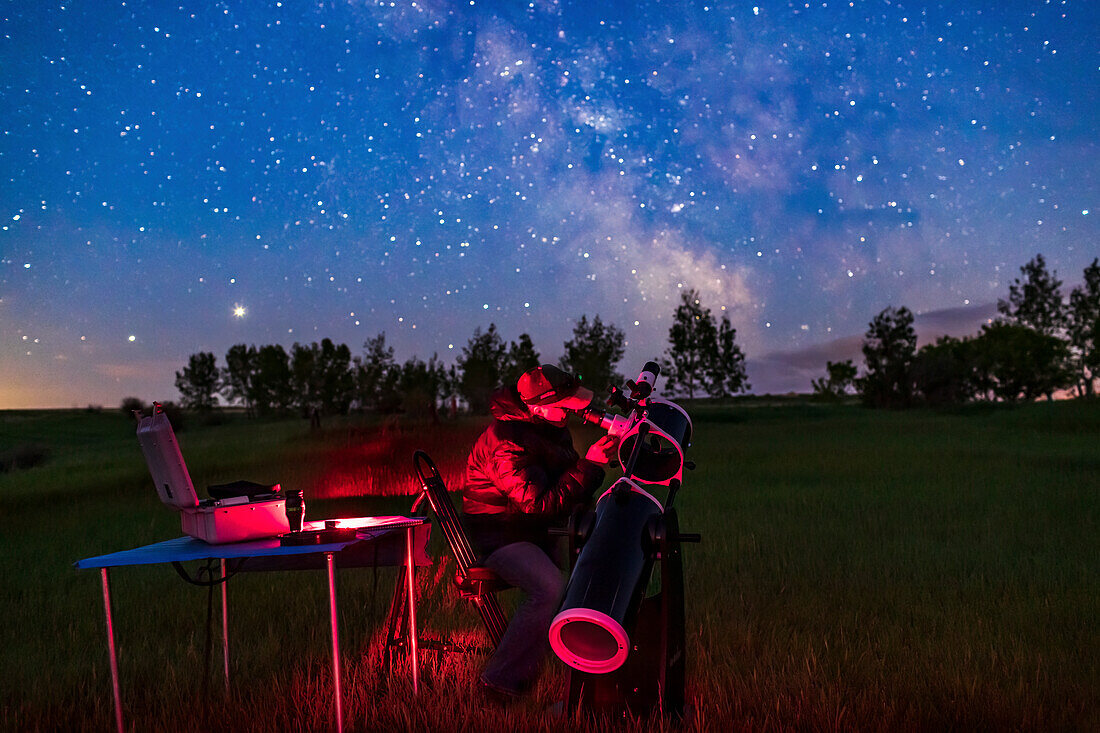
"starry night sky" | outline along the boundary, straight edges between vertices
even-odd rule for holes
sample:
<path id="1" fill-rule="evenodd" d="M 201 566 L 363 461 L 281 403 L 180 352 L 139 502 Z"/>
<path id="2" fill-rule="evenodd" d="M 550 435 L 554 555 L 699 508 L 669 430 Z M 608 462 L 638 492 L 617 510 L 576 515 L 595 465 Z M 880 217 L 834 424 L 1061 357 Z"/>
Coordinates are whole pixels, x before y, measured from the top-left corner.
<path id="1" fill-rule="evenodd" d="M 19 2 L 5 4 L 0 30 L 0 407 L 116 405 L 123 396 L 174 400 L 173 375 L 195 351 L 223 354 L 233 343 L 345 342 L 358 354 L 364 340 L 384 330 L 399 360 L 436 353 L 451 362 L 475 330 L 495 322 L 507 341 L 528 331 L 545 360 L 556 361 L 582 313 L 615 323 L 627 334 L 626 374 L 662 351 L 681 288 L 696 287 L 715 314 L 729 313 L 748 358 L 755 393 L 807 389 L 828 358 L 855 356 L 868 320 L 886 305 L 908 305 L 923 336 L 975 333 L 1026 261 L 1041 251 L 1069 289 L 1100 250 L 1097 221 L 1100 2 L 793 3 L 595 2 L 285 2 Z"/>

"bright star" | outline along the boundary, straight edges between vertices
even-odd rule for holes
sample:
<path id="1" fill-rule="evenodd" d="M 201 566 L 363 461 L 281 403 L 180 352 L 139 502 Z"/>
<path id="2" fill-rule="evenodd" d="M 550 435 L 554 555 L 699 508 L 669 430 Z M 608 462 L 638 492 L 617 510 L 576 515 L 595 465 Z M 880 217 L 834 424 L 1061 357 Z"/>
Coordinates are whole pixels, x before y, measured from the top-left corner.
<path id="1" fill-rule="evenodd" d="M 233 315 L 238 318 L 243 318 L 246 314 L 246 308 L 240 304 L 236 304 L 233 309 Z"/>

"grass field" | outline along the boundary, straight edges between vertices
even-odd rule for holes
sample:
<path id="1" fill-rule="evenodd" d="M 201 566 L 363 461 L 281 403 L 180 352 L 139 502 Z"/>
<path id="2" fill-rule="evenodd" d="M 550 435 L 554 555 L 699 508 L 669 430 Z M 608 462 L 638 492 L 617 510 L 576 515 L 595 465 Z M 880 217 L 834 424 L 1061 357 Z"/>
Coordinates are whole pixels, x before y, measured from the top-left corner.
<path id="1" fill-rule="evenodd" d="M 696 437 L 689 456 L 698 464 L 677 500 L 683 529 L 703 533 L 703 544 L 686 546 L 689 730 L 834 729 L 884 730 L 969 729 L 1100 730 L 1100 402 L 1041 403 L 1013 409 L 985 406 L 954 412 L 874 412 L 851 406 L 695 405 Z M 128 419 L 107 412 L 0 412 L 0 453 L 35 444 L 45 450 L 44 464 L 0 474 L 0 548 L 5 564 L 0 592 L 0 729 L 111 729 L 113 716 L 99 575 L 71 567 L 77 559 L 178 536 L 178 519 L 157 502 Z M 111 577 L 124 706 L 133 729 L 327 729 L 332 721 L 325 574 L 317 572 L 247 574 L 230 582 L 235 684 L 228 700 L 221 689 L 217 636 L 209 683 L 203 673 L 207 592 L 182 583 L 168 566 L 117 569 Z M 243 477 L 306 490 L 307 517 L 404 512 L 409 506 L 412 449 L 428 448 L 456 488 L 464 456 L 484 421 L 470 418 L 436 426 L 346 419 L 310 432 L 307 422 L 257 422 L 238 417 L 218 426 L 188 425 L 179 438 L 197 487 Z M 485 707 L 473 691 L 480 657 L 429 659 L 429 685 L 415 699 L 404 668 L 387 683 L 378 672 L 383 620 L 395 575 L 390 569 L 344 571 L 338 577 L 348 728 L 369 730 L 602 729 L 612 722 L 553 717 L 545 709 L 563 694 L 564 668 L 555 659 L 532 698 L 505 710 Z M 450 572 L 443 566 L 419 574 L 425 634 L 478 637 L 476 618 L 449 590 Z M 626 720 L 627 729 L 665 730 L 665 720 Z"/>

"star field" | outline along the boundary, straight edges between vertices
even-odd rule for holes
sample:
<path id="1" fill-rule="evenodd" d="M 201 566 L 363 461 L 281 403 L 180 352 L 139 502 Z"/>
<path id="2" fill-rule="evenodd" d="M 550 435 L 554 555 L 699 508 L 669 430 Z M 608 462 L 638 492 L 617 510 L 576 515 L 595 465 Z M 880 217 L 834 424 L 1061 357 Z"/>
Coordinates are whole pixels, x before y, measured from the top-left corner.
<path id="1" fill-rule="evenodd" d="M 908 4 L 896 2 L 730 3 L 418 2 L 20 3 L 6 7 L 0 26 L 0 407 L 116 404 L 123 395 L 171 399 L 173 373 L 200 349 L 222 356 L 233 343 L 346 342 L 357 354 L 364 340 L 384 330 L 401 359 L 438 353 L 449 362 L 478 326 L 498 325 L 507 340 L 529 331 L 544 359 L 556 361 L 577 317 L 597 314 L 623 328 L 629 341 L 624 371 L 662 351 L 680 288 L 696 287 L 710 309 L 731 315 L 757 392 L 809 388 L 809 376 L 790 368 L 802 355 L 862 333 L 868 320 L 886 305 L 906 305 L 919 314 L 949 313 L 962 332 L 973 332 L 1027 260 L 1040 251 L 1069 286 L 1100 251 L 1096 221 L 1100 9 L 1092 2 Z"/>

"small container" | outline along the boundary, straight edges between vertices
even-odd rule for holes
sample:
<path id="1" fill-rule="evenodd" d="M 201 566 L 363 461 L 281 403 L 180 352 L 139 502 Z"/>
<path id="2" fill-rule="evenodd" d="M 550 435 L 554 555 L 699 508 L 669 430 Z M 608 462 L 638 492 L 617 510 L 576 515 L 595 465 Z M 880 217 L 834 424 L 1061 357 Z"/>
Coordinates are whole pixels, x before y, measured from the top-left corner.
<path id="1" fill-rule="evenodd" d="M 290 531 L 295 532 L 301 530 L 304 518 L 305 506 L 303 491 L 293 491 L 285 492 L 286 502 L 285 509 Z"/>

